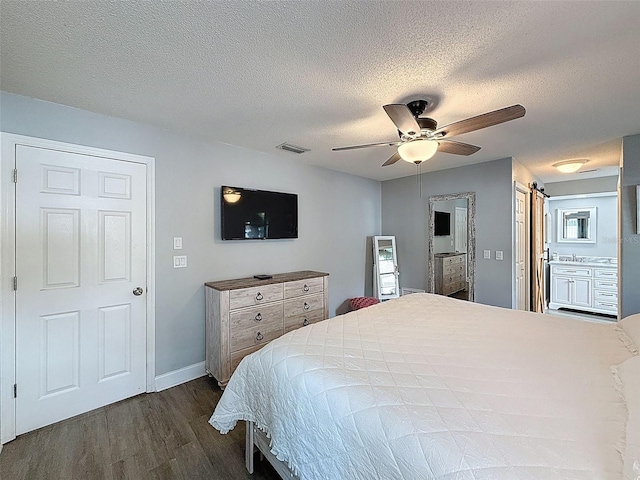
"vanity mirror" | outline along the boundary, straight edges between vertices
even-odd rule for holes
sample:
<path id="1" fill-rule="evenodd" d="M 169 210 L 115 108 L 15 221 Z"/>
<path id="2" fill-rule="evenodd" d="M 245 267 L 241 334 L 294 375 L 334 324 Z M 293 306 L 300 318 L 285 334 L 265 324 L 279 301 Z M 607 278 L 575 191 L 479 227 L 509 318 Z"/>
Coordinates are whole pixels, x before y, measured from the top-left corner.
<path id="1" fill-rule="evenodd" d="M 445 295 L 455 295 L 456 297 L 473 301 L 475 297 L 474 289 L 475 271 L 475 192 L 470 192 L 433 196 L 429 197 L 428 238 L 428 271 L 427 288 L 429 292 Z M 442 223 L 445 219 L 450 222 L 448 230 Z"/>
<path id="2" fill-rule="evenodd" d="M 557 242 L 562 243 L 596 243 L 596 207 L 586 207 L 588 208 L 570 209 L 557 209 Z"/>

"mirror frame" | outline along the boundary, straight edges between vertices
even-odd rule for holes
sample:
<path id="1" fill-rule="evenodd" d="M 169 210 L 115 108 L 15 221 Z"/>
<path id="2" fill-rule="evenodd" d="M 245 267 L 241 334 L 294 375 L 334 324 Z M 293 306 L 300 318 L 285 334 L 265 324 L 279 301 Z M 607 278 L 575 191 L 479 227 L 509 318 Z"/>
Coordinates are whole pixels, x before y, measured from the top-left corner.
<path id="1" fill-rule="evenodd" d="M 374 287 L 373 292 L 376 298 L 377 298 L 381 301 L 400 297 L 399 270 L 397 256 L 396 236 L 373 236 L 373 253 Z M 378 246 L 380 241 L 390 241 L 392 245 L 395 281 L 395 293 L 391 294 L 382 294 L 381 289 L 379 261 L 379 248 Z"/>
<path id="2" fill-rule="evenodd" d="M 587 207 L 583 208 L 556 208 L 557 221 L 556 230 L 556 243 L 587 243 L 591 244 L 596 243 L 597 227 L 597 211 L 596 207 Z M 583 211 L 587 211 L 590 213 L 589 220 L 589 238 L 585 239 L 567 239 L 563 238 L 562 233 L 564 230 L 564 222 L 563 224 L 564 213 L 579 212 Z"/>
<path id="3" fill-rule="evenodd" d="M 466 199 L 468 204 L 467 225 L 467 234 L 468 238 L 467 251 L 467 274 L 469 278 L 469 301 L 475 301 L 475 276 L 476 254 L 475 227 L 476 203 L 476 196 L 475 192 L 465 192 L 461 193 L 429 196 L 428 226 L 428 268 L 427 291 L 433 294 L 435 289 L 434 262 L 434 207 L 436 202 L 462 199 Z"/>

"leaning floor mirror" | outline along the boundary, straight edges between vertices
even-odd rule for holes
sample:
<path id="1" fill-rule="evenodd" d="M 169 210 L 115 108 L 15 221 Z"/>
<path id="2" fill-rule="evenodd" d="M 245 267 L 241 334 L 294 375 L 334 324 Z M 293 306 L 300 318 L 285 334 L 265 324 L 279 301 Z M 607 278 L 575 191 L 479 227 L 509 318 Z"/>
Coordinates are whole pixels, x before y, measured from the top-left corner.
<path id="1" fill-rule="evenodd" d="M 399 297 L 399 272 L 397 258 L 395 236 L 373 236 L 373 245 L 374 293 L 378 299 L 383 300 Z"/>
<path id="2" fill-rule="evenodd" d="M 427 284 L 429 292 L 453 297 L 474 302 L 475 295 L 475 192 L 466 192 L 453 194 L 433 196 L 429 197 L 428 237 L 428 272 Z"/>

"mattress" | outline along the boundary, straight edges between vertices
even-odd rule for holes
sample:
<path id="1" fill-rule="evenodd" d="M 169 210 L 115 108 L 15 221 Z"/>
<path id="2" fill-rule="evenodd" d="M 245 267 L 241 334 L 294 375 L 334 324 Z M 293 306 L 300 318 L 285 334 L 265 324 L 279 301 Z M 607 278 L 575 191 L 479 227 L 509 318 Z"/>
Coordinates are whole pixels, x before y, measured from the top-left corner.
<path id="1" fill-rule="evenodd" d="M 412 294 L 292 331 L 244 359 L 232 377 L 209 422 L 224 434 L 240 420 L 254 421 L 271 439 L 271 451 L 302 479 L 438 479 L 445 480 L 622 479 L 627 408 L 610 368 L 633 356 L 630 339 L 614 324 L 591 323 L 568 318 L 492 307 L 430 294 Z"/>

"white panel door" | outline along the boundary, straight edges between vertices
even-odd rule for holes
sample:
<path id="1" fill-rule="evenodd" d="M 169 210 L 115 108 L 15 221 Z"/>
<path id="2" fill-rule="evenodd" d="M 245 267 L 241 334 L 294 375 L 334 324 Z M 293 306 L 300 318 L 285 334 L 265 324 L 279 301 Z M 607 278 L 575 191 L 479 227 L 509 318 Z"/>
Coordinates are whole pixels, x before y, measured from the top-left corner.
<path id="1" fill-rule="evenodd" d="M 515 202 L 515 249 L 516 303 L 516 309 L 521 310 L 527 310 L 526 256 L 526 228 L 525 224 L 526 220 L 525 212 L 526 204 L 526 194 L 516 189 Z"/>
<path id="2" fill-rule="evenodd" d="M 16 272 L 18 283 L 16 294 L 16 376 L 17 382 L 16 419 L 17 435 L 146 391 L 146 375 L 146 166 L 142 164 L 41 148 L 18 145 L 16 152 L 18 179 L 16 193 Z"/>
<path id="3" fill-rule="evenodd" d="M 454 219 L 455 229 L 455 251 L 461 253 L 467 253 L 467 208 L 455 207 L 455 215 Z"/>

